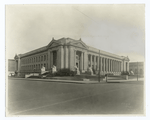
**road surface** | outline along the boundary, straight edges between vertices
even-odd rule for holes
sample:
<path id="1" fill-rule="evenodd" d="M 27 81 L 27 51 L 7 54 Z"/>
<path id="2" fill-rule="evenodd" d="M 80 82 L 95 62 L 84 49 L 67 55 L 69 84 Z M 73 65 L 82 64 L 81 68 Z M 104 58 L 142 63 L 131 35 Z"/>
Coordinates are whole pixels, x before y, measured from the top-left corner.
<path id="1" fill-rule="evenodd" d="M 143 95 L 144 87 L 144 81 L 134 81 L 118 83 L 105 83 L 85 84 L 69 83 L 61 82 L 37 81 L 17 79 L 13 79 L 9 78 L 8 81 L 7 115 L 44 115 L 74 115 L 78 114 L 83 115 L 90 115 L 97 114 L 95 115 L 120 114 L 144 114 L 144 93 Z"/>

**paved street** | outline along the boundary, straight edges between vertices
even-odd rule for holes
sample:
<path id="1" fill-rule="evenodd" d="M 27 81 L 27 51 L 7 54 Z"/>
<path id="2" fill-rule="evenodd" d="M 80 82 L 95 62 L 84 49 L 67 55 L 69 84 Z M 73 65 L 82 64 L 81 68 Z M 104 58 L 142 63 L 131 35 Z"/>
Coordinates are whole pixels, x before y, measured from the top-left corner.
<path id="1" fill-rule="evenodd" d="M 83 84 L 64 82 L 60 82 L 33 80 L 17 79 L 13 79 L 9 78 L 8 81 L 8 107 L 7 105 L 9 115 L 64 115 L 87 114 L 100 114 L 98 115 L 105 114 L 143 114 L 143 102 L 144 104 L 143 95 L 144 97 L 143 91 L 144 81 L 133 81 L 117 83 L 95 83 Z"/>

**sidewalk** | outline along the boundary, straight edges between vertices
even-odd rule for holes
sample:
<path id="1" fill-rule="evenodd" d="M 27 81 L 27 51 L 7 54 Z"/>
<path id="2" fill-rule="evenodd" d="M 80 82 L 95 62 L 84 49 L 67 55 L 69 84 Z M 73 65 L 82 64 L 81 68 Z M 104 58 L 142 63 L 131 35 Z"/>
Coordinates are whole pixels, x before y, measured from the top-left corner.
<path id="1" fill-rule="evenodd" d="M 101 84 L 106 83 L 106 80 L 100 81 L 101 82 L 95 81 L 85 80 L 81 81 L 80 79 L 80 81 L 76 80 L 71 80 L 57 79 L 59 78 L 55 79 L 50 78 L 52 79 L 44 79 L 30 78 L 10 78 L 10 79 L 14 80 L 12 79 L 17 80 L 25 80 L 34 81 L 38 81 L 53 82 L 67 83 L 71 83 L 86 84 L 93 84 L 100 83 Z M 107 80 L 108 83 L 115 83 L 128 82 L 135 81 L 136 83 L 137 79 L 130 79 L 128 80 Z M 137 81 L 144 81 L 144 78 L 141 78 Z"/>
<path id="2" fill-rule="evenodd" d="M 137 79 L 133 79 L 123 80 L 109 80 L 109 79 L 106 81 L 111 82 L 126 82 L 137 81 Z M 144 78 L 139 78 L 138 81 L 144 81 Z"/>
<path id="3" fill-rule="evenodd" d="M 51 82 L 55 82 L 68 83 L 76 83 L 83 84 L 87 84 L 100 83 L 97 81 L 84 81 L 70 80 L 64 80 L 58 79 L 60 80 L 56 79 L 43 79 L 29 78 L 10 78 L 8 79 L 15 80 L 23 80 L 36 81 L 40 81 Z"/>

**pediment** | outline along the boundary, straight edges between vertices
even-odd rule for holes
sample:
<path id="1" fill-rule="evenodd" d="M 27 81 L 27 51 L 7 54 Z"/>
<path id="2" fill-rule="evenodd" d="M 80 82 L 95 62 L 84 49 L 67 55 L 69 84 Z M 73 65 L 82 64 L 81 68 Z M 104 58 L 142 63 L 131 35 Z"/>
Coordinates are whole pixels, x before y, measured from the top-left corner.
<path id="1" fill-rule="evenodd" d="M 53 43 L 48 47 L 54 47 L 60 45 L 57 43 Z"/>
<path id="2" fill-rule="evenodd" d="M 74 45 L 81 47 L 86 47 L 84 46 L 80 43 L 74 43 Z"/>
<path id="3" fill-rule="evenodd" d="M 73 42 L 69 44 L 73 45 L 77 47 L 84 48 L 88 49 L 87 48 L 87 46 L 81 42 Z"/>
<path id="4" fill-rule="evenodd" d="M 59 46 L 57 45 L 61 45 L 61 44 L 54 41 L 51 41 L 48 45 L 47 47 L 49 48 Z"/>

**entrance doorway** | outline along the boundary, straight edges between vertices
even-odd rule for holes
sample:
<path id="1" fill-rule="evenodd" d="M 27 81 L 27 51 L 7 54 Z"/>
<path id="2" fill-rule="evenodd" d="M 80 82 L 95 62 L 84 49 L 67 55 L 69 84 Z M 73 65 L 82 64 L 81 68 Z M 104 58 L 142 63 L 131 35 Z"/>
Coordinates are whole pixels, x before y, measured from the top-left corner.
<path id="1" fill-rule="evenodd" d="M 53 51 L 53 65 L 57 66 L 57 51 Z"/>
<path id="2" fill-rule="evenodd" d="M 76 55 L 76 65 L 79 69 L 80 63 L 79 55 Z"/>
<path id="3" fill-rule="evenodd" d="M 80 69 L 78 70 L 81 70 L 81 53 L 82 52 L 78 51 L 76 53 L 76 64 L 75 62 L 76 66 Z"/>

